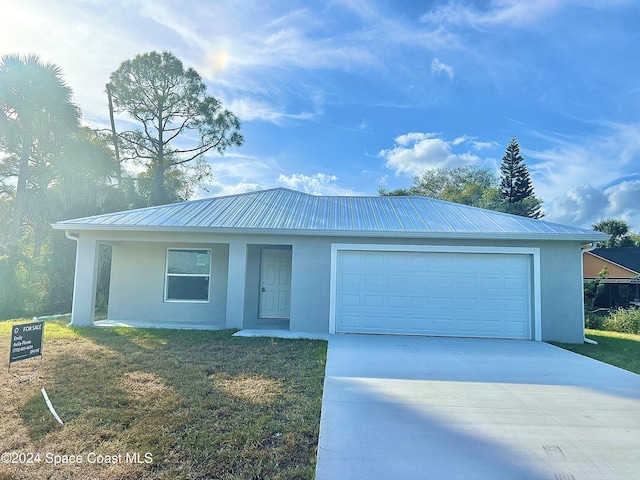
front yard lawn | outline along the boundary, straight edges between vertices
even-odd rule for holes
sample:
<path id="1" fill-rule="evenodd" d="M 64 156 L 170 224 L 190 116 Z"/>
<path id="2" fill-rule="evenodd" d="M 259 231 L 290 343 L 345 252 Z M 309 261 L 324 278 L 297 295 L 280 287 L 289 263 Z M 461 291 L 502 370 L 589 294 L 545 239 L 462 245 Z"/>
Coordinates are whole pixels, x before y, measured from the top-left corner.
<path id="1" fill-rule="evenodd" d="M 626 334 L 623 333 L 586 329 L 586 336 L 598 342 L 598 345 L 580 344 L 556 344 L 556 345 L 579 354 L 593 358 L 609 364 L 617 366 L 635 373 L 640 374 L 640 335 Z"/>
<path id="2" fill-rule="evenodd" d="M 100 328 L 71 328 L 64 326 L 68 319 L 46 322 L 43 349 L 43 365 L 30 382 L 19 385 L 5 370 L 0 385 L 0 453 L 9 452 L 19 461 L 29 459 L 24 454 L 33 454 L 31 463 L 6 463 L 6 454 L 0 464 L 0 479 L 45 478 L 144 479 L 310 479 L 314 476 L 327 342 L 321 341 L 231 337 L 232 331 L 185 331 L 160 329 Z M 10 326 L 29 320 L 0 321 L 0 349 L 10 349 Z M 39 360 L 31 359 L 11 364 L 11 371 L 25 376 Z M 65 425 L 59 426 L 47 408 L 40 391 L 43 386 Z M 56 459 L 77 462 L 54 465 Z"/>

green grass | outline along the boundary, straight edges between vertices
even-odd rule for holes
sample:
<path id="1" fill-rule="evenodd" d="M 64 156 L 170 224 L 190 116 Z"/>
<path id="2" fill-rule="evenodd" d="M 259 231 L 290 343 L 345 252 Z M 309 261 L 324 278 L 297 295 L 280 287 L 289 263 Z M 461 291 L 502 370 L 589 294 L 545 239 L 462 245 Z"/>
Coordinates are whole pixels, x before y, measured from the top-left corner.
<path id="1" fill-rule="evenodd" d="M 109 329 L 64 327 L 67 319 L 46 322 L 45 331 L 43 365 L 30 382 L 19 386 L 14 378 L 5 372 L 0 385 L 0 452 L 40 453 L 41 462 L 27 465 L 0 463 L 0 479 L 36 478 L 153 479 L 302 479 L 314 476 L 327 342 L 318 341 L 231 337 L 231 331 L 191 331 L 115 328 Z M 48 452 L 54 455 L 83 455 L 83 464 L 54 466 L 44 461 Z M 123 456 L 117 463 L 89 464 L 87 455 L 91 452 L 109 456 Z M 0 344 L 9 349 L 11 325 L 25 320 L 0 322 Z M 49 412 L 40 392 L 43 386 L 65 425 L 60 428 Z M 25 376 L 38 360 L 32 359 L 12 364 L 11 371 Z M 126 463 L 126 453 L 151 454 L 152 463 Z"/>
<path id="2" fill-rule="evenodd" d="M 587 329 L 586 332 L 587 337 L 598 342 L 598 345 L 580 344 L 555 344 L 561 347 L 579 354 L 593 358 L 609 364 L 617 366 L 635 373 L 640 374 L 640 335 L 628 334 L 609 331 L 604 331 Z"/>

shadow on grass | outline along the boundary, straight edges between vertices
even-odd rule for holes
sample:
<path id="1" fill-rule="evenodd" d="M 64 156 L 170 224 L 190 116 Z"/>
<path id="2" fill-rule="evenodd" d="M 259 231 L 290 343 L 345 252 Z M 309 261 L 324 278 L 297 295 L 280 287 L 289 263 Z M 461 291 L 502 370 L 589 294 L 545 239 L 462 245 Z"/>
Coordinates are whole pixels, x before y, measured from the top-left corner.
<path id="1" fill-rule="evenodd" d="M 67 425 L 61 430 L 51 418 L 42 399 L 35 394 L 23 407 L 21 413 L 32 440 L 41 444 L 54 443 L 71 455 L 80 449 L 115 454 L 127 451 L 152 452 L 154 461 L 139 478 L 290 478 L 313 478 L 319 426 L 326 343 L 321 341 L 231 337 L 231 331 L 190 331 L 120 328 L 76 328 L 67 329 L 76 337 L 72 341 L 57 345 L 48 390 L 58 412 Z"/>

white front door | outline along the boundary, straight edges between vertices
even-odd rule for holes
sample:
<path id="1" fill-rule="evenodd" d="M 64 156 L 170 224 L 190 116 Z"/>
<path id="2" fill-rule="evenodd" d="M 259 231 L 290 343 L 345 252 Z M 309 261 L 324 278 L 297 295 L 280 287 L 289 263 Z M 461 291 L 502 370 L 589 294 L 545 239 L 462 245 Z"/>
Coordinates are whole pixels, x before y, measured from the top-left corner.
<path id="1" fill-rule="evenodd" d="M 260 318 L 289 318 L 290 314 L 291 267 L 291 249 L 263 249 L 261 257 L 260 303 L 260 310 L 259 314 Z"/>

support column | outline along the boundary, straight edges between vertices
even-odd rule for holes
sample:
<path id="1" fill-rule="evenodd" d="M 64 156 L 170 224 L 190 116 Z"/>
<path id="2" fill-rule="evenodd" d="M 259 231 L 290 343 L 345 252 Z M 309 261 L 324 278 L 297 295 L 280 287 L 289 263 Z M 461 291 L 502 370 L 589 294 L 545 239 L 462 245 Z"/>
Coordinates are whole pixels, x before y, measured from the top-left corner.
<path id="1" fill-rule="evenodd" d="M 247 260 L 247 247 L 246 243 L 240 242 L 233 242 L 229 244 L 229 261 L 226 312 L 226 327 L 242 329 L 244 320 L 245 284 L 245 279 Z"/>
<path id="2" fill-rule="evenodd" d="M 81 234 L 78 240 L 76 255 L 76 261 L 74 285 L 71 322 L 74 326 L 93 326 L 96 297 L 98 253 L 98 243 L 94 237 Z"/>

